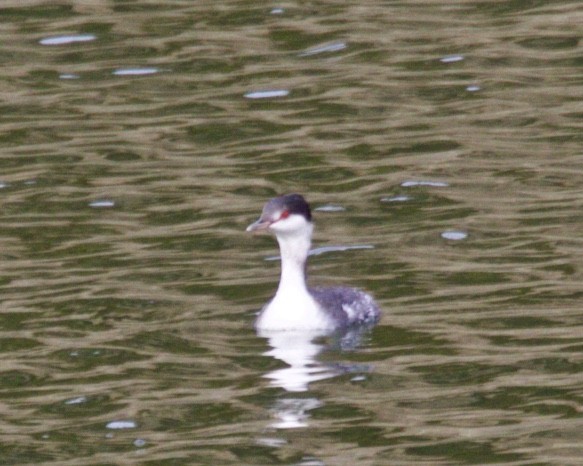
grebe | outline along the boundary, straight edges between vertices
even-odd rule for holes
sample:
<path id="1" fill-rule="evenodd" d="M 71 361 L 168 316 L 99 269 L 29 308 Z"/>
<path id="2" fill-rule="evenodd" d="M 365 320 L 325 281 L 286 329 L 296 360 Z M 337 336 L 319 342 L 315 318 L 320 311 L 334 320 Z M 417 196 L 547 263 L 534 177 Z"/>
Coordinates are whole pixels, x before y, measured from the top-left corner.
<path id="1" fill-rule="evenodd" d="M 255 323 L 256 329 L 261 331 L 284 330 L 301 330 L 336 331 L 359 325 L 372 325 L 379 319 L 379 308 L 371 296 L 360 290 L 347 287 L 326 287 L 308 288 L 306 281 L 306 263 L 311 244 L 313 228 L 310 206 L 300 194 L 288 194 L 270 200 L 265 204 L 260 218 L 246 228 L 248 232 L 266 230 L 274 234 L 279 244 L 281 259 L 281 276 L 277 292 L 273 298 L 262 310 Z"/>

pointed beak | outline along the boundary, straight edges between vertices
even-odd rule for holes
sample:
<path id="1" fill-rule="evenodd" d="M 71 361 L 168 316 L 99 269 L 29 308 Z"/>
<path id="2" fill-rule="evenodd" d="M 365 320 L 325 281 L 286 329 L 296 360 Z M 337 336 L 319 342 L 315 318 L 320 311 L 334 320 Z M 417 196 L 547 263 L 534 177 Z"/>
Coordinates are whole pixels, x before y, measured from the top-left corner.
<path id="1" fill-rule="evenodd" d="M 246 229 L 247 232 L 253 232 L 267 230 L 271 224 L 271 222 L 260 217 L 257 221 L 249 225 Z"/>

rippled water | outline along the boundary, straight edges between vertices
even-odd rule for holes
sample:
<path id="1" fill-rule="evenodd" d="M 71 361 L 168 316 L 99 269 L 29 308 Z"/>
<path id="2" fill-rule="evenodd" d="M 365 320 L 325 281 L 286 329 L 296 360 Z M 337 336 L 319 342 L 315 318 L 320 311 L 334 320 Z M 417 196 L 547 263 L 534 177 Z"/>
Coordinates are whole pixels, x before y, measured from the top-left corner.
<path id="1" fill-rule="evenodd" d="M 290 464 L 312 465 L 450 464 L 580 465 L 583 421 L 582 149 L 583 145 L 582 12 L 578 1 L 333 2 L 297 3 L 154 1 L 45 2 L 5 0 L 0 7 L 2 49 L 0 143 L 0 356 L 0 455 L 3 464 L 92 465 L 121 464 Z M 275 241 L 243 234 L 270 195 L 291 191 L 303 192 L 314 205 L 317 228 L 310 275 L 319 283 L 341 283 L 369 289 L 383 306 L 382 322 L 369 334 L 314 340 L 310 335 L 258 337 L 251 326 L 256 312 L 275 290 L 279 266 Z"/>

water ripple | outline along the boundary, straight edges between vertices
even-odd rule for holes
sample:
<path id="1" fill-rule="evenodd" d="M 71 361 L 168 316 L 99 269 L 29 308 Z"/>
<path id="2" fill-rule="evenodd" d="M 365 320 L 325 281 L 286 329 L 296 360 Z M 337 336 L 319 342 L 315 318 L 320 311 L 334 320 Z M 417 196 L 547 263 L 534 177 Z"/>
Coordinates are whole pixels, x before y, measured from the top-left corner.
<path id="1" fill-rule="evenodd" d="M 579 1 L 546 2 L 542 9 L 525 2 L 457 2 L 453 9 L 443 3 L 331 2 L 260 5 L 242 2 L 158 2 L 150 9 L 131 2 L 11 2 L 2 8 L 3 97 L 0 127 L 1 201 L 0 423 L 6 438 L 1 460 L 6 464 L 131 464 L 144 459 L 153 463 L 236 464 L 310 463 L 375 465 L 380 464 L 577 464 L 581 455 L 582 296 L 581 87 Z M 373 293 L 383 309 L 381 323 L 355 345 L 325 337 L 314 342 L 322 352 L 301 366 L 265 354 L 273 348 L 252 329 L 256 313 L 277 287 L 279 264 L 262 260 L 278 248 L 272 238 L 247 238 L 243 227 L 256 218 L 265 199 L 290 190 L 303 192 L 320 207 L 346 206 L 341 215 L 315 215 L 315 257 L 309 273 L 314 282 L 362 287 Z M 111 422 L 129 422 L 127 429 L 105 428 Z M 292 339 L 289 354 L 301 349 Z"/>
<path id="2" fill-rule="evenodd" d="M 145 67 L 141 68 L 119 68 L 113 71 L 112 74 L 118 76 L 139 76 L 155 74 L 160 72 L 159 68 L 151 67 Z"/>
<path id="3" fill-rule="evenodd" d="M 40 40 L 39 43 L 42 45 L 63 45 L 82 42 L 87 42 L 96 40 L 97 36 L 90 34 L 79 34 L 75 35 L 68 35 L 49 37 Z"/>
<path id="4" fill-rule="evenodd" d="M 316 55 L 324 53 L 330 53 L 337 52 L 343 50 L 347 48 L 347 44 L 344 42 L 338 41 L 340 42 L 334 42 L 310 48 L 298 54 L 300 57 L 304 57 Z"/>
<path id="5" fill-rule="evenodd" d="M 245 98 L 250 99 L 264 99 L 281 97 L 285 97 L 289 95 L 289 90 L 283 89 L 275 89 L 271 90 L 266 90 L 249 92 L 244 95 Z"/>

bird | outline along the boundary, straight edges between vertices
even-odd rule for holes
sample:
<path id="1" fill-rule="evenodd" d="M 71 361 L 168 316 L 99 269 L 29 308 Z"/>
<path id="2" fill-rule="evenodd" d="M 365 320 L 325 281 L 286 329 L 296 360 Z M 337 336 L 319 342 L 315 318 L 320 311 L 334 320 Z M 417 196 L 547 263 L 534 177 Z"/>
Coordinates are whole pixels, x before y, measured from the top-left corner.
<path id="1" fill-rule="evenodd" d="M 359 326 L 373 326 L 380 318 L 380 308 L 370 294 L 358 289 L 344 286 L 322 287 L 309 287 L 306 280 L 307 270 L 307 259 L 310 251 L 313 228 L 311 209 L 308 203 L 302 195 L 294 193 L 279 196 L 269 200 L 264 206 L 260 218 L 246 228 L 247 232 L 259 232 L 266 231 L 275 235 L 279 245 L 281 261 L 281 274 L 279 284 L 275 295 L 261 310 L 255 322 L 255 328 L 259 331 L 271 331 L 298 330 L 326 332 L 333 332 L 345 330 Z"/>

